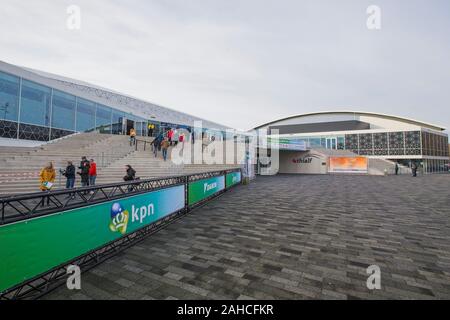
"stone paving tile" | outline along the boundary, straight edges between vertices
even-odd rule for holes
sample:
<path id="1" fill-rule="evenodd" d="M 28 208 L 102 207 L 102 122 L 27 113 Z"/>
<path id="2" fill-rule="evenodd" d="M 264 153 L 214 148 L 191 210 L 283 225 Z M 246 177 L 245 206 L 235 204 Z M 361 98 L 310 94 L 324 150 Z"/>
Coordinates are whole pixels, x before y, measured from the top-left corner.
<path id="1" fill-rule="evenodd" d="M 179 220 L 166 228 L 82 275 L 82 291 L 71 291 L 61 286 L 43 299 L 450 299 L 450 175 L 433 175 L 414 178 L 407 176 L 389 177 L 331 175 L 327 176 L 279 175 L 272 177 L 259 177 L 248 186 L 240 186 Z M 381 290 L 370 290 L 366 288 L 367 267 L 374 264 L 381 268 Z"/>

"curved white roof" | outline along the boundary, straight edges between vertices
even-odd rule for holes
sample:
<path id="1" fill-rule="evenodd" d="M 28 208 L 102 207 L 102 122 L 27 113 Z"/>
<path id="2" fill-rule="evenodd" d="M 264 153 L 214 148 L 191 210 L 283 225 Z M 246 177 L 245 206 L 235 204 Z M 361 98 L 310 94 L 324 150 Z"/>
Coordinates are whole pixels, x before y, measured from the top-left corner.
<path id="1" fill-rule="evenodd" d="M 360 111 L 356 111 L 345 110 L 341 111 L 324 111 L 308 113 L 290 116 L 265 123 L 254 128 L 255 129 L 259 129 L 266 126 L 282 121 L 311 116 L 317 116 L 342 115 L 363 116 L 385 119 L 406 123 L 431 129 L 433 130 L 442 131 L 446 130 L 446 128 L 439 125 L 432 124 L 412 119 L 391 115 L 379 113 Z"/>

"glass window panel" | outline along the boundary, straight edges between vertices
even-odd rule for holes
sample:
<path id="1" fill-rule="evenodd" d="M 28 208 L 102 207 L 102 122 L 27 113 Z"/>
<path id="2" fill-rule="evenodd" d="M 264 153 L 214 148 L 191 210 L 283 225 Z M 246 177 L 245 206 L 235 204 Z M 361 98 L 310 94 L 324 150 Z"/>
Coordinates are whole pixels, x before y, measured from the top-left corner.
<path id="1" fill-rule="evenodd" d="M 117 110 L 113 109 L 112 118 L 112 133 L 115 134 L 121 134 L 123 130 L 123 118 L 125 117 L 125 113 Z"/>
<path id="2" fill-rule="evenodd" d="M 112 119 L 112 123 L 115 124 L 122 124 L 123 122 L 123 118 L 125 117 L 125 113 L 117 110 L 113 110 Z"/>
<path id="3" fill-rule="evenodd" d="M 60 91 L 54 90 L 53 94 L 52 103 L 52 128 L 65 129 L 75 131 L 75 117 L 76 101 L 75 96 L 70 95 Z"/>
<path id="4" fill-rule="evenodd" d="M 25 80 L 24 79 L 22 83 L 21 98 L 20 122 L 23 123 L 38 125 L 43 126 L 50 126 L 50 113 L 51 93 L 51 89 L 47 87 Z"/>
<path id="5" fill-rule="evenodd" d="M 345 139 L 342 135 L 342 137 L 337 137 L 337 149 L 343 150 L 344 148 L 345 150 Z"/>
<path id="6" fill-rule="evenodd" d="M 112 109 L 109 107 L 97 104 L 96 117 L 96 126 L 98 130 L 102 133 L 111 133 L 111 129 Z"/>
<path id="7" fill-rule="evenodd" d="M 319 138 L 311 138 L 309 139 L 310 147 L 321 147 L 321 139 Z"/>
<path id="8" fill-rule="evenodd" d="M 93 130 L 95 127 L 96 104 L 93 102 L 79 98 L 77 100 L 77 109 L 76 126 L 76 130 L 81 132 Z"/>
<path id="9" fill-rule="evenodd" d="M 16 77 L 0 72 L 0 119 L 10 120 L 13 121 L 17 121 L 18 117 L 19 86 L 20 81 L 18 77 Z"/>
<path id="10" fill-rule="evenodd" d="M 142 123 L 140 120 L 139 122 L 135 122 L 135 127 L 137 135 L 142 135 Z"/>

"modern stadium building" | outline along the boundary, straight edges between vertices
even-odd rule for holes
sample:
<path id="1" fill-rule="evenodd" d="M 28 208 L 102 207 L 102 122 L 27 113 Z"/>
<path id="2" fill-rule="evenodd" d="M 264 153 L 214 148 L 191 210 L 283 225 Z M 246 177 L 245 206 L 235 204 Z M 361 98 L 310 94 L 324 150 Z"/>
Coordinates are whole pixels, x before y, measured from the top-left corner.
<path id="1" fill-rule="evenodd" d="M 283 165 L 283 155 L 286 155 L 287 150 L 325 150 L 325 153 L 338 154 L 340 150 L 348 155 L 352 154 L 372 159 L 382 159 L 408 166 L 414 161 L 423 168 L 424 173 L 441 172 L 448 172 L 449 154 L 448 136 L 444 127 L 415 120 L 390 115 L 366 112 L 344 111 L 333 111 L 331 112 L 318 112 L 292 116 L 266 123 L 255 128 L 264 132 L 268 137 L 282 141 L 280 151 L 281 165 Z M 297 162 L 304 166 L 304 161 L 293 155 L 287 163 Z"/>
<path id="2" fill-rule="evenodd" d="M 172 128 L 182 128 L 192 131 L 196 121 L 201 121 L 203 130 L 210 129 L 226 139 L 229 127 L 125 95 L 117 92 L 80 81 L 40 71 L 13 65 L 0 61 L 0 145 L 30 146 L 43 143 L 79 132 L 94 132 L 114 134 L 128 134 L 131 128 L 135 128 L 138 135 L 146 136 L 151 125 L 153 134 Z M 448 137 L 443 127 L 415 120 L 389 115 L 365 112 L 343 111 L 319 112 L 293 116 L 269 122 L 255 128 L 268 137 L 280 141 L 280 157 L 292 164 L 305 162 L 300 158 L 290 159 L 287 152 L 317 150 L 340 151 L 346 151 L 345 155 L 357 155 L 362 157 L 392 161 L 408 167 L 413 162 L 420 164 L 425 173 L 448 171 L 449 156 Z"/>
<path id="3" fill-rule="evenodd" d="M 23 67 L 16 66 L 0 61 L 0 141 L 11 144 L 19 144 L 50 141 L 78 132 L 96 131 L 101 133 L 126 134 L 132 127 L 136 129 L 138 135 L 147 135 L 148 124 L 154 124 L 154 134 L 166 128 L 180 128 L 191 129 L 196 121 L 202 121 L 202 127 L 208 129 L 222 131 L 230 128 L 225 126 L 181 112 L 147 102 L 87 83 Z"/>

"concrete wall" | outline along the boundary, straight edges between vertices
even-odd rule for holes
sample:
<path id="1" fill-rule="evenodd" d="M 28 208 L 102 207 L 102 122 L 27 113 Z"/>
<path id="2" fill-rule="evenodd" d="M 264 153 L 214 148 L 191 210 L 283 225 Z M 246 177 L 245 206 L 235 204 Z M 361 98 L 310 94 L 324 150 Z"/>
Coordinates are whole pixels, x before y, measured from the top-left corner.
<path id="1" fill-rule="evenodd" d="M 45 143 L 46 142 L 38 141 L 33 141 L 17 139 L 1 138 L 0 136 L 0 146 L 9 147 L 30 147 L 30 148 L 39 146 Z"/>
<path id="2" fill-rule="evenodd" d="M 279 173 L 302 174 L 327 174 L 327 157 L 312 150 L 310 151 L 299 152 L 295 151 L 280 151 L 280 164 Z"/>

